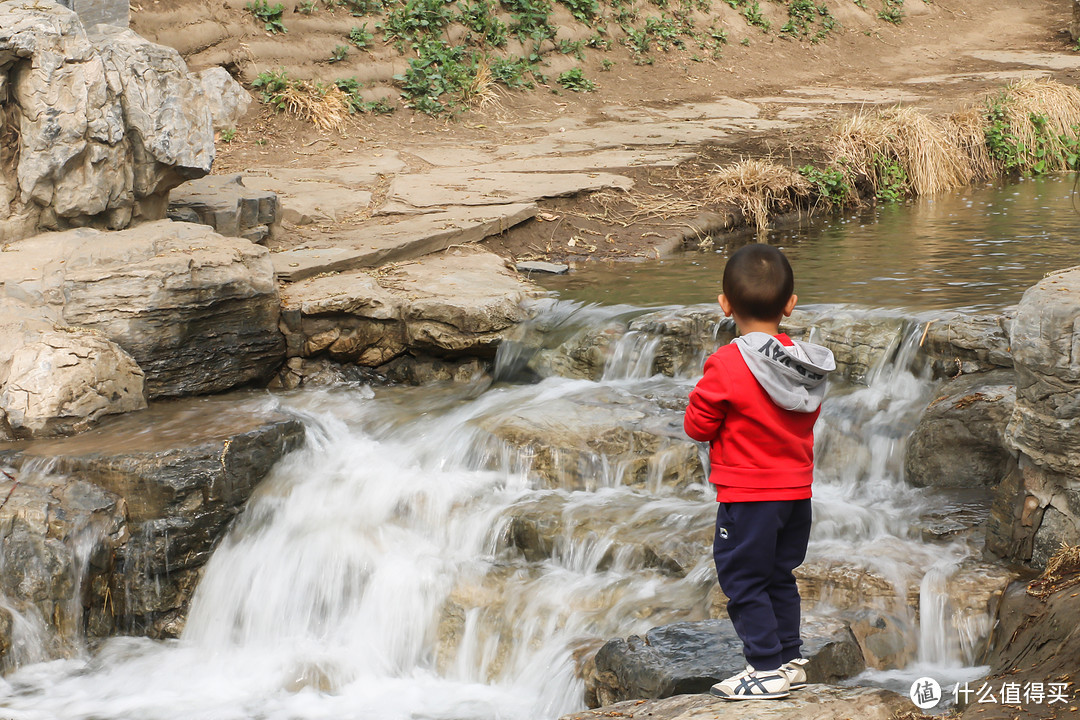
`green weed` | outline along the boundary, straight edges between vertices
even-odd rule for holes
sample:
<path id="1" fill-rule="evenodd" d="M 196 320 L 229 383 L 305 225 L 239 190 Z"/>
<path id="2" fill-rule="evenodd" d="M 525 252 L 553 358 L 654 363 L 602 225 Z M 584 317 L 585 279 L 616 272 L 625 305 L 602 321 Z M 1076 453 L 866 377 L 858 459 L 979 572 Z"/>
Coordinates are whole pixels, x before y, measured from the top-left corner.
<path id="1" fill-rule="evenodd" d="M 760 4 L 756 0 L 742 8 L 742 15 L 748 24 L 759 28 L 766 33 L 771 29 L 771 23 L 761 12 Z"/>
<path id="2" fill-rule="evenodd" d="M 526 74 L 530 72 L 532 66 L 527 59 L 518 57 L 498 58 L 491 61 L 490 70 L 495 81 L 499 82 L 511 89 L 532 88 L 534 84 L 526 78 Z"/>
<path id="3" fill-rule="evenodd" d="M 593 92 L 596 88 L 595 83 L 585 77 L 580 68 L 573 68 L 562 73 L 557 77 L 557 82 L 564 87 L 575 92 Z"/>
<path id="4" fill-rule="evenodd" d="M 502 47 L 507 43 L 508 27 L 502 20 L 498 18 L 492 5 L 486 0 L 476 0 L 476 2 L 458 2 L 459 13 L 457 17 L 459 22 L 493 47 Z"/>
<path id="5" fill-rule="evenodd" d="M 909 186 L 907 172 L 901 163 L 893 158 L 886 157 L 876 153 L 873 157 L 873 163 L 877 176 L 877 199 L 884 202 L 897 202 L 901 200 L 908 194 Z"/>
<path id="6" fill-rule="evenodd" d="M 903 18 L 903 0 L 883 0 L 883 7 L 877 16 L 881 19 L 894 24 L 900 24 Z"/>
<path id="7" fill-rule="evenodd" d="M 235 128 L 227 128 L 222 130 L 220 134 L 220 138 L 223 142 L 227 144 L 232 142 L 235 138 L 237 132 Z"/>
<path id="8" fill-rule="evenodd" d="M 344 45 L 337 45 L 334 49 L 328 61 L 331 63 L 337 63 L 346 60 L 348 55 L 348 46 Z"/>
<path id="9" fill-rule="evenodd" d="M 273 105 L 280 110 L 284 109 L 284 93 L 292 86 L 292 81 L 282 67 L 277 71 L 267 71 L 260 73 L 252 83 L 252 87 L 260 91 L 260 99 L 262 103 Z"/>
<path id="10" fill-rule="evenodd" d="M 600 13 L 600 5 L 598 0 L 559 0 L 559 2 L 567 7 L 570 11 L 574 18 L 582 22 L 587 22 Z"/>
<path id="11" fill-rule="evenodd" d="M 385 20 L 375 26 L 384 32 L 384 38 L 386 42 L 394 41 L 401 51 L 405 42 L 415 45 L 422 39 L 439 33 L 454 20 L 454 16 L 444 0 L 407 0 L 404 4 L 387 13 Z"/>
<path id="12" fill-rule="evenodd" d="M 294 12 L 305 15 L 312 15 L 316 8 L 316 4 L 315 0 L 305 0 L 295 7 Z"/>
<path id="13" fill-rule="evenodd" d="M 367 30 L 367 22 L 362 25 L 354 27 L 350 30 L 349 37 L 350 42 L 359 49 L 370 49 L 374 39 L 374 34 Z"/>
<path id="14" fill-rule="evenodd" d="M 798 172 L 810 182 L 816 188 L 818 196 L 830 207 L 837 207 L 845 205 L 852 196 L 852 188 L 845 178 L 845 174 L 841 169 L 833 167 L 821 169 L 809 164 L 798 168 Z"/>
<path id="15" fill-rule="evenodd" d="M 264 23 L 265 30 L 273 34 L 288 33 L 282 22 L 282 17 L 284 10 L 284 5 L 280 3 L 270 6 L 266 0 L 256 0 L 253 2 L 248 2 L 244 7 L 258 20 Z"/>

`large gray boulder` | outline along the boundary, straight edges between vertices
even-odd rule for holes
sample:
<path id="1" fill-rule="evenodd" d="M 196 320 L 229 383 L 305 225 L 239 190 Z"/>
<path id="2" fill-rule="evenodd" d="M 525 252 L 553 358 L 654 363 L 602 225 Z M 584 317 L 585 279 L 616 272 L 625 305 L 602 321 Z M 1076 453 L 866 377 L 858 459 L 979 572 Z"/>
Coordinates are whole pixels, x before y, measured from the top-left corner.
<path id="1" fill-rule="evenodd" d="M 303 441 L 304 427 L 297 419 L 276 411 L 266 397 L 215 397 L 157 403 L 148 410 L 102 421 L 101 426 L 75 437 L 32 441 L 9 456 L 9 461 L 21 468 L 19 479 L 32 468 L 49 467 L 50 476 L 74 477 L 102 488 L 97 491 L 122 500 L 129 539 L 111 550 L 117 561 L 108 581 L 114 611 L 96 631 L 104 635 L 116 628 L 157 637 L 176 635 L 182 627 L 188 603 L 200 570 L 218 539 L 274 464 Z"/>
<path id="2" fill-rule="evenodd" d="M 946 382 L 919 420 L 919 424 L 909 438 L 905 453 L 905 476 L 908 482 L 919 487 L 973 487 L 994 486 L 1004 478 L 1009 471 L 1014 456 L 1006 446 L 1005 431 L 1015 404 L 1014 372 L 1002 368 L 992 372 L 961 376 Z"/>
<path id="3" fill-rule="evenodd" d="M 145 388 L 148 398 L 217 392 L 271 376 L 284 358 L 284 341 L 277 327 L 279 311 L 277 291 L 268 251 L 243 239 L 221 237 L 206 226 L 160 221 L 108 234 L 87 228 L 40 235 L 8 244 L 0 270 L 0 295 L 26 306 L 57 327 L 86 329 L 122 348 L 145 374 Z"/>
<path id="4" fill-rule="evenodd" d="M 194 77 L 201 87 L 202 95 L 208 100 L 214 130 L 218 131 L 230 129 L 235 129 L 255 98 L 221 66 L 214 66 L 195 73 Z"/>
<path id="5" fill-rule="evenodd" d="M 312 278 L 288 285 L 282 290 L 282 330 L 286 336 L 289 357 L 327 356 L 336 361 L 378 367 L 408 352 L 443 357 L 475 356 L 492 358 L 509 329 L 529 316 L 521 302 L 540 291 L 511 270 L 501 257 L 482 249 L 465 246 L 378 271 L 357 271 Z"/>
<path id="6" fill-rule="evenodd" d="M 1019 453 L 1019 467 L 998 487 L 987 532 L 987 548 L 1001 557 L 1041 566 L 1062 543 L 1080 544 L 1080 349 L 1080 267 L 1050 275 L 1024 293 L 1011 326 L 1011 346 L 1016 372 L 1016 405 L 1005 435 L 1012 449 Z"/>
<path id="7" fill-rule="evenodd" d="M 8 0 L 0 4 L 0 133 L 6 140 L 0 180 L 0 242 L 24 237 L 38 230 L 93 225 L 115 229 L 126 227 L 133 218 L 163 218 L 169 190 L 184 180 L 207 174 L 214 158 L 210 109 L 176 50 L 150 43 L 128 30 L 99 26 L 89 36 L 75 13 L 58 4 Z"/>
<path id="8" fill-rule="evenodd" d="M 586 678 L 586 704 L 593 708 L 633 699 L 662 698 L 682 694 L 705 693 L 714 684 L 744 669 L 743 643 L 736 633 L 730 620 L 708 620 L 697 622 L 685 622 L 652 629 L 644 637 L 634 636 L 609 641 L 595 654 L 595 671 L 588 671 Z M 865 669 L 862 653 L 846 623 L 833 620 L 806 618 L 803 629 L 804 638 L 803 655 L 808 658 L 807 675 L 810 682 L 833 682 L 853 676 Z"/>

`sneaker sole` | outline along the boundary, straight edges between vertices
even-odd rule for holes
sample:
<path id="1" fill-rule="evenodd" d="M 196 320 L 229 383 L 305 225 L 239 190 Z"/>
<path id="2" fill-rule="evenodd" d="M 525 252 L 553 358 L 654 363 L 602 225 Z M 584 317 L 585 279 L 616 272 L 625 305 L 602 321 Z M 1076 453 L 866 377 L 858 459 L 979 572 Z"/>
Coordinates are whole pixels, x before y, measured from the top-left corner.
<path id="1" fill-rule="evenodd" d="M 791 691 L 804 689 L 808 683 L 803 683 L 791 684 L 789 688 Z"/>
<path id="2" fill-rule="evenodd" d="M 767 694 L 739 695 L 727 694 L 719 692 L 714 689 L 710 689 L 710 694 L 721 699 L 728 701 L 764 700 L 785 698 L 789 696 L 791 692 L 771 693 Z"/>

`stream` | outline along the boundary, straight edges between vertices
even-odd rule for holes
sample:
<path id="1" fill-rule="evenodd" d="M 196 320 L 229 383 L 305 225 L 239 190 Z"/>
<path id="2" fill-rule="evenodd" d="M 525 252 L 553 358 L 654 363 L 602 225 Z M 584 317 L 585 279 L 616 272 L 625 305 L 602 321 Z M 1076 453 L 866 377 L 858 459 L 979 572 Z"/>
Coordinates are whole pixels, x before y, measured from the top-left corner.
<path id="1" fill-rule="evenodd" d="M 557 280 L 563 299 L 543 301 L 537 318 L 500 349 L 494 380 L 453 386 L 395 387 L 346 386 L 267 395 L 266 406 L 292 412 L 308 425 L 307 444 L 278 463 L 207 564 L 181 638 L 170 642 L 118 636 L 73 658 L 45 660 L 28 651 L 26 664 L 0 681 L 0 707 L 10 720 L 138 720 L 341 719 L 551 720 L 584 707 L 580 665 L 602 642 L 673 622 L 709 618 L 715 580 L 709 549 L 715 512 L 714 493 L 703 477 L 701 449 L 681 436 L 681 410 L 707 353 L 726 338 L 711 305 L 681 307 L 714 298 L 724 256 L 706 252 L 656 264 L 593 269 Z M 986 498 L 910 487 L 903 480 L 904 443 L 936 389 L 918 346 L 924 324 L 942 309 L 993 310 L 1012 303 L 1045 272 L 1075 263 L 1062 226 L 1036 228 L 1035 217 L 1064 214 L 1072 183 L 1056 180 L 979 188 L 909 208 L 888 208 L 841 218 L 777 239 L 793 259 L 798 292 L 814 317 L 889 318 L 887 346 L 864 375 L 833 381 L 816 431 L 815 522 L 806 566 L 816 588 L 804 601 L 804 613 L 826 615 L 870 608 L 906 629 L 905 669 L 869 672 L 855 681 L 903 688 L 927 673 L 945 683 L 977 678 L 980 648 L 993 620 L 963 601 L 965 582 L 980 571 L 978 534 L 963 532 L 928 540 L 924 531 L 934 517 L 970 514 L 976 526 Z M 673 349 L 641 319 L 688 316 L 702 319 L 702 344 Z M 606 360 L 584 372 L 575 351 L 599 337 L 611 340 Z M 951 217 L 956 248 L 929 244 L 923 238 Z M 655 373 L 663 353 L 678 355 L 668 375 Z M 851 575 L 861 579 L 861 595 L 842 583 Z M 34 628 L 19 636 L 32 646 Z"/>

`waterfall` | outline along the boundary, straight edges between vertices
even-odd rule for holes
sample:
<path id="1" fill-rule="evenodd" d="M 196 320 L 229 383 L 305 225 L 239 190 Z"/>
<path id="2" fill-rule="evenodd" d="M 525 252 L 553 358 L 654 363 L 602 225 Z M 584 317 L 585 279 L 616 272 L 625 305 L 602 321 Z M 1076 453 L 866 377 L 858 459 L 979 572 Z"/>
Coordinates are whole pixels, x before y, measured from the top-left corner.
<path id="1" fill-rule="evenodd" d="M 681 437 L 681 406 L 695 379 L 652 376 L 659 335 L 625 328 L 642 310 L 597 311 L 574 328 L 566 308 L 555 305 L 537 326 L 559 337 L 500 351 L 504 380 L 519 377 L 537 353 L 580 342 L 582 326 L 595 337 L 615 326 L 602 378 L 533 377 L 530 384 L 499 383 L 489 388 L 335 388 L 280 395 L 282 407 L 302 417 L 309 428 L 307 445 L 277 464 L 205 567 L 181 640 L 163 643 L 137 638 L 112 638 L 91 657 L 28 665 L 0 684 L 0 706 L 15 720 L 145 718 L 167 720 L 266 718 L 442 718 L 457 720 L 549 720 L 582 708 L 584 685 L 577 665 L 603 642 L 672 622 L 707 618 L 714 579 L 709 549 L 715 507 L 704 479 L 698 446 Z M 818 430 L 814 533 L 808 562 L 862 570 L 883 583 L 882 602 L 897 613 L 941 549 L 924 545 L 911 526 L 932 501 L 902 482 L 903 443 L 934 387 L 915 360 L 920 329 L 909 323 L 866 384 L 832 387 Z"/>

